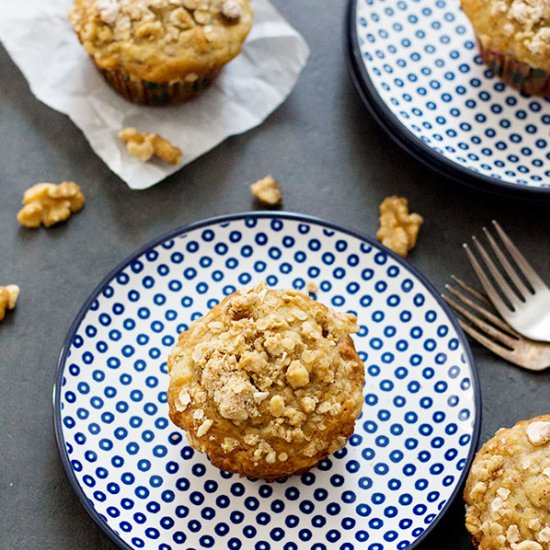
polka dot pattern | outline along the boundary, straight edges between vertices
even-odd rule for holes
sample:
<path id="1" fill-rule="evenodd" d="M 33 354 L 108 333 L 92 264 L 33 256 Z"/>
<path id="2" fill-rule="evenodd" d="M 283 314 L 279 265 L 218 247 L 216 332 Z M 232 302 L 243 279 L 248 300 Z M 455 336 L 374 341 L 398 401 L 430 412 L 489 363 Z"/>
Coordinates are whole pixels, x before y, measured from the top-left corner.
<path id="1" fill-rule="evenodd" d="M 77 319 L 60 365 L 56 395 L 56 422 L 62 458 L 86 508 L 120 545 L 131 548 L 407 548 L 432 526 L 457 488 L 473 451 L 477 432 L 476 381 L 466 345 L 435 294 L 400 260 L 373 243 L 323 223 L 291 216 L 251 215 L 218 220 L 178 233 L 140 252 L 103 283 Z M 320 288 L 314 298 L 358 315 L 360 330 L 354 340 L 367 369 L 363 410 L 347 446 L 304 475 L 271 484 L 240 478 L 211 466 L 207 457 L 189 447 L 183 432 L 168 421 L 166 357 L 178 334 L 225 296 L 245 284 L 254 284 L 265 278 L 271 286 L 302 288 L 311 280 Z"/>
<path id="2" fill-rule="evenodd" d="M 400 0 L 388 3 L 383 0 L 356 0 L 355 21 L 358 63 L 364 68 L 380 101 L 389 111 L 389 116 L 402 125 L 408 140 L 417 138 L 437 157 L 446 159 L 453 164 L 496 181 L 528 189 L 550 189 L 550 99 L 523 95 L 494 76 L 481 59 L 472 27 L 461 9 L 459 0 Z"/>

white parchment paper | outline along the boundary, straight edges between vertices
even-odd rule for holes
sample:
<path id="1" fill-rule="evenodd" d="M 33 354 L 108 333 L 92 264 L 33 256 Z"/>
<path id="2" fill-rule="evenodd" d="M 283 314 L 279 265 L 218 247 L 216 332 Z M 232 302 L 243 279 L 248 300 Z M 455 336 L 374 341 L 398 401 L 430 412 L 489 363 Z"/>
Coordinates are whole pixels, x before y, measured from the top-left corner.
<path id="1" fill-rule="evenodd" d="M 309 54 L 309 49 L 304 39 L 282 17 L 267 0 L 252 0 L 254 23 L 241 54 L 226 66 L 208 90 L 189 102 L 173 107 L 150 107 L 135 105 L 118 96 L 102 78 L 79 43 L 66 17 L 72 0 L 2 0 L 0 12 L 0 39 L 28 81 L 32 92 L 43 103 L 67 115 L 83 132 L 93 149 L 105 163 L 133 189 L 144 189 L 155 184 L 223 141 L 228 136 L 244 132 L 258 125 L 283 102 L 294 86 Z M 182 165 L 174 166 L 159 162 L 144 163 L 128 154 L 117 133 L 122 129 L 129 126 L 166 137 L 183 150 Z"/>

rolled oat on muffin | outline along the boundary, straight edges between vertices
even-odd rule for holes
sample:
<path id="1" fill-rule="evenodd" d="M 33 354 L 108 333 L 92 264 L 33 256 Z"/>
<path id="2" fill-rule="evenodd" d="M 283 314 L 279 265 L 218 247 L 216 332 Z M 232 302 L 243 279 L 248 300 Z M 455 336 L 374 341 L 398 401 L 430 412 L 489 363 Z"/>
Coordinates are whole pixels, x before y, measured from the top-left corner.
<path id="1" fill-rule="evenodd" d="M 461 0 L 463 10 L 472 23 L 479 45 L 482 58 L 495 74 L 508 84 L 527 94 L 550 95 L 550 0 Z"/>
<path id="2" fill-rule="evenodd" d="M 254 288 L 235 292 L 226 298 L 181 334 L 168 359 L 170 382 L 168 393 L 171 421 L 186 430 L 191 446 L 208 455 L 212 463 L 219 468 L 255 478 L 273 480 L 306 471 L 328 455 L 343 447 L 352 433 L 363 402 L 364 367 L 355 350 L 350 334 L 358 330 L 356 318 L 350 314 L 336 312 L 295 290 L 274 290 L 262 283 Z"/>
<path id="3" fill-rule="evenodd" d="M 216 76 L 224 65 L 238 55 L 252 25 L 252 13 L 249 0 L 76 0 L 68 16 L 81 43 L 108 83 L 120 94 L 132 102 L 150 105 L 165 105 L 178 103 L 187 100 L 205 89 Z"/>
<path id="4" fill-rule="evenodd" d="M 481 550 L 550 550 L 550 414 L 519 422 L 513 427 L 500 429 L 478 452 L 471 467 L 464 491 L 464 497 L 467 505 L 466 518 L 466 527 L 472 535 L 474 545 Z"/>

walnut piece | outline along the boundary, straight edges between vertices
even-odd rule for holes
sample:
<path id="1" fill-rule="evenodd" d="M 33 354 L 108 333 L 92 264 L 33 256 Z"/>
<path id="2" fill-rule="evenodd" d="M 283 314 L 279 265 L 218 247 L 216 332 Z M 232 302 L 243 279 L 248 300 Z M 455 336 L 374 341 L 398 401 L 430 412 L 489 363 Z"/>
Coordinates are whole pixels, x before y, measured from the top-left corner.
<path id="1" fill-rule="evenodd" d="M 130 127 L 122 130 L 119 134 L 119 137 L 126 145 L 128 152 L 145 163 L 155 156 L 171 164 L 176 165 L 181 162 L 182 154 L 181 149 L 174 145 L 168 140 L 157 134 L 144 133 L 140 133 L 134 128 Z"/>
<path id="2" fill-rule="evenodd" d="M 20 292 L 20 288 L 16 285 L 8 285 L 6 286 L 0 286 L 0 321 L 4 319 L 6 310 L 14 309 Z"/>
<path id="3" fill-rule="evenodd" d="M 532 423 L 527 426 L 526 431 L 528 438 L 532 445 L 537 446 L 543 445 L 550 441 L 550 422 L 537 421 Z"/>
<path id="4" fill-rule="evenodd" d="M 46 228 L 58 223 L 67 220 L 71 214 L 80 210 L 84 206 L 85 198 L 79 187 L 76 183 L 64 181 L 58 185 L 51 183 L 38 183 L 34 185 L 26 191 L 22 202 L 24 206 L 17 214 L 17 219 L 21 225 L 31 228 L 38 228 L 42 223 Z"/>
<path id="5" fill-rule="evenodd" d="M 225 0 L 222 5 L 221 12 L 222 16 L 229 22 L 236 22 L 240 19 L 242 14 L 242 10 L 238 2 L 234 0 Z"/>
<path id="6" fill-rule="evenodd" d="M 405 197 L 389 196 L 380 204 L 380 227 L 377 233 L 377 239 L 383 244 L 401 256 L 406 257 L 409 251 L 416 245 L 418 233 L 423 222 L 423 217 L 416 213 L 409 214 L 408 201 Z"/>
<path id="7" fill-rule="evenodd" d="M 279 183 L 270 175 L 269 175 L 253 183 L 250 188 L 252 193 L 262 205 L 270 207 L 275 207 L 280 205 L 282 201 L 282 192 Z"/>

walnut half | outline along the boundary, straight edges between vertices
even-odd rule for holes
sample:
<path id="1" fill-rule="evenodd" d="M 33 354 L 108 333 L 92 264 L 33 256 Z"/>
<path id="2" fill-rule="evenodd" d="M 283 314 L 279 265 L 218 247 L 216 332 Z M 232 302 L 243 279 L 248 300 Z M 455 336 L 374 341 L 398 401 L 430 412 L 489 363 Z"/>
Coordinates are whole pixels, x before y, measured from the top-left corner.
<path id="1" fill-rule="evenodd" d="M 423 217 L 416 213 L 409 214 L 408 202 L 406 198 L 394 196 L 389 196 L 380 204 L 380 227 L 377 233 L 377 238 L 381 243 L 401 256 L 406 257 L 408 253 L 416 244 L 419 231 L 423 221 Z"/>
<path id="2" fill-rule="evenodd" d="M 31 228 L 38 228 L 42 223 L 46 228 L 58 223 L 67 220 L 71 214 L 80 210 L 83 206 L 85 202 L 85 198 L 79 187 L 76 183 L 64 181 L 58 185 L 51 183 L 37 183 L 27 190 L 24 194 L 23 203 L 23 208 L 17 213 L 17 219 L 21 225 Z"/>
<path id="3" fill-rule="evenodd" d="M 182 154 L 181 149 L 175 146 L 168 140 L 157 134 L 144 133 L 140 133 L 134 128 L 126 128 L 119 133 L 119 137 L 126 145 L 128 152 L 145 163 L 155 156 L 171 164 L 177 165 L 181 162 Z"/>
<path id="4" fill-rule="evenodd" d="M 7 310 L 14 309 L 20 292 L 19 286 L 15 285 L 8 285 L 6 286 L 0 286 L 0 321 L 4 319 Z"/>

